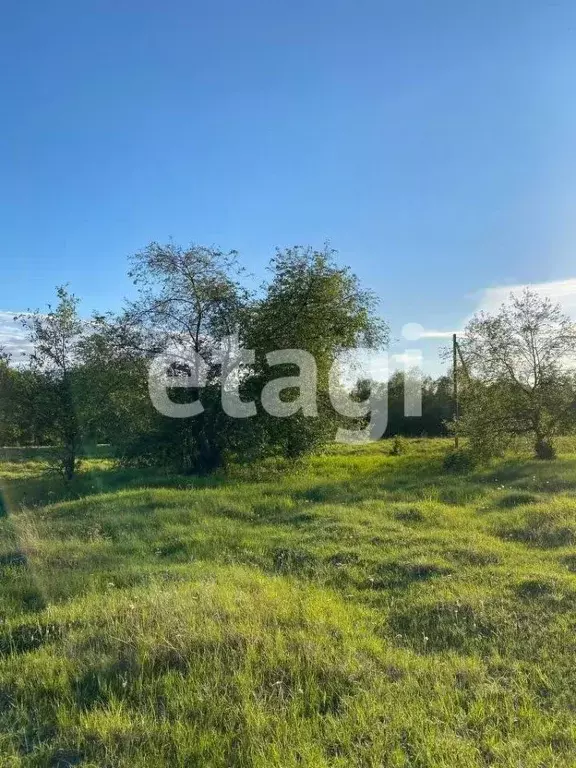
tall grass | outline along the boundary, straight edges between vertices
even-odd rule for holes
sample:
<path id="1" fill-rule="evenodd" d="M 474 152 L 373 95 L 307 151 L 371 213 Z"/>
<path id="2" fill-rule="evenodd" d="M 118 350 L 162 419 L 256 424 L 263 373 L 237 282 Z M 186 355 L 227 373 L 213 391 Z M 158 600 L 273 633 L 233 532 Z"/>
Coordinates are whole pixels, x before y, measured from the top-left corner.
<path id="1" fill-rule="evenodd" d="M 506 766 L 573 766 L 576 749 L 576 673 L 574 669 L 576 610 L 576 455 L 567 441 L 562 460 L 548 464 L 511 457 L 466 477 L 442 474 L 443 440 L 414 440 L 396 457 L 386 442 L 361 448 L 336 448 L 296 465 L 277 460 L 255 467 L 236 466 L 211 478 L 197 479 L 117 470 L 105 456 L 87 460 L 75 485 L 66 487 L 44 473 L 41 457 L 8 456 L 0 467 L 5 513 L 0 523 L 0 766 L 248 766 L 256 768 L 303 766 L 403 766 L 407 768 Z"/>

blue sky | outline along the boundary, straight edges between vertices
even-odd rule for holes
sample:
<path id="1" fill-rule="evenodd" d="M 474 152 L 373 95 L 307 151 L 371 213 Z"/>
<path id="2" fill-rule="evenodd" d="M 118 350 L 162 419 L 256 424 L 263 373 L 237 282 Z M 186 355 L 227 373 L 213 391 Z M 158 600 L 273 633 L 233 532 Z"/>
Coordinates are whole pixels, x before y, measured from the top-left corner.
<path id="1" fill-rule="evenodd" d="M 131 288 L 126 276 L 126 256 L 152 240 L 203 243 L 238 249 L 251 270 L 260 278 L 274 247 L 299 243 L 321 245 L 326 238 L 381 299 L 381 310 L 398 337 L 403 323 L 419 322 L 429 331 L 457 329 L 476 307 L 488 304 L 508 286 L 536 282 L 564 300 L 576 274 L 573 246 L 576 233 L 576 4 L 566 1 L 523 0 L 370 2 L 329 0 L 238 2 L 34 2 L 6 5 L 0 28 L 0 87 L 4 117 L 0 130 L 0 337 L 14 338 L 6 313 L 42 306 L 53 297 L 53 286 L 67 281 L 83 299 L 83 310 L 118 308 Z M 424 342 L 425 354 L 435 360 L 437 339 Z M 567 301 L 576 307 L 576 286 Z"/>

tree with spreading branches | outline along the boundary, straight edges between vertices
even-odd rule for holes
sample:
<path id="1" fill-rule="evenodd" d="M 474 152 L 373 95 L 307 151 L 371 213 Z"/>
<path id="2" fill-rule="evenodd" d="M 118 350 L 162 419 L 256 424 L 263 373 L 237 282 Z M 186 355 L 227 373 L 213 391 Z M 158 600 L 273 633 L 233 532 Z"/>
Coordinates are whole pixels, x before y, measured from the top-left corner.
<path id="1" fill-rule="evenodd" d="M 466 372 L 462 395 L 461 431 L 469 436 L 473 450 L 488 455 L 500 452 L 513 436 L 528 436 L 532 440 L 535 455 L 540 458 L 554 458 L 554 436 L 573 428 L 576 418 L 576 393 L 575 378 L 576 326 L 557 304 L 529 288 L 518 294 L 512 294 L 496 313 L 480 312 L 473 317 L 466 327 L 460 346 Z"/>

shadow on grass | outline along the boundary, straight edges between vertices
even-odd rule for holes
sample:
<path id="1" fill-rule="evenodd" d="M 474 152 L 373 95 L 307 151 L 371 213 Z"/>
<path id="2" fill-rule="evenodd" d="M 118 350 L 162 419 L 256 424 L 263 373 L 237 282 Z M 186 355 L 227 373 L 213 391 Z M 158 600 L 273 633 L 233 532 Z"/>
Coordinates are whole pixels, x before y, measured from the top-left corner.
<path id="1" fill-rule="evenodd" d="M 476 473 L 472 476 L 475 482 L 492 485 L 508 487 L 520 491 L 537 491 L 551 494 L 576 490 L 576 459 L 562 457 L 562 461 L 547 461 L 511 459 L 501 462 L 498 466 L 485 471 Z"/>
<path id="2" fill-rule="evenodd" d="M 307 487 L 291 494 L 294 498 L 315 503 L 354 503 L 366 500 L 413 501 L 432 499 L 448 504 L 463 505 L 475 501 L 489 492 L 488 484 L 497 481 L 488 474 L 462 476 L 444 473 L 442 469 L 441 457 L 409 454 L 388 463 L 383 463 L 369 469 L 330 480 L 315 482 L 312 474 L 308 479 Z M 118 491 L 151 488 L 208 489 L 233 484 L 259 483 L 272 484 L 275 477 L 274 471 L 255 478 L 253 468 L 234 465 L 229 472 L 222 470 L 208 476 L 192 476 L 176 475 L 166 470 L 150 469 L 123 469 L 113 465 L 91 467 L 87 460 L 82 470 L 71 483 L 66 483 L 57 475 L 36 469 L 27 475 L 0 478 L 1 496 L 5 512 L 23 507 L 33 507 L 79 499 L 87 496 Z M 266 492 L 267 496 L 286 493 L 281 480 L 293 465 L 286 463 L 281 469 L 277 468 L 278 483 Z M 291 523 L 296 525 L 306 523 L 306 517 L 296 512 Z M 513 471 L 521 472 L 524 466 L 519 464 L 502 470 L 509 473 Z M 15 463 L 24 464 L 26 460 L 19 456 Z M 276 518 L 273 513 L 268 519 Z"/>
<path id="3" fill-rule="evenodd" d="M 82 625 L 80 621 L 61 623 L 45 623 L 35 622 L 22 624 L 0 634 L 0 656 L 27 653 L 37 649 L 48 643 L 54 643 L 63 639 L 71 629 L 75 629 Z"/>
<path id="4" fill-rule="evenodd" d="M 105 469 L 83 469 L 71 482 L 67 483 L 55 473 L 45 472 L 34 476 L 15 479 L 0 479 L 0 517 L 11 511 L 24 507 L 35 507 L 67 501 L 77 500 L 89 496 L 115 492 L 121 490 L 135 490 L 147 488 L 178 488 L 182 489 L 203 488 L 215 488 L 220 486 L 226 481 L 224 475 L 219 473 L 209 476 L 192 476 L 176 475 L 167 471 L 143 469 L 123 469 L 112 466 Z"/>
<path id="5" fill-rule="evenodd" d="M 330 483 L 320 483 L 302 491 L 295 496 L 316 503 L 355 503 L 370 500 L 385 500 L 391 502 L 416 502 L 424 500 L 436 500 L 446 504 L 464 505 L 477 500 L 490 492 L 485 484 L 478 483 L 473 475 L 465 476 L 443 473 L 440 459 L 416 458 L 412 456 L 407 456 L 390 465 L 384 465 L 365 473 L 359 473 L 352 479 L 341 480 Z"/>

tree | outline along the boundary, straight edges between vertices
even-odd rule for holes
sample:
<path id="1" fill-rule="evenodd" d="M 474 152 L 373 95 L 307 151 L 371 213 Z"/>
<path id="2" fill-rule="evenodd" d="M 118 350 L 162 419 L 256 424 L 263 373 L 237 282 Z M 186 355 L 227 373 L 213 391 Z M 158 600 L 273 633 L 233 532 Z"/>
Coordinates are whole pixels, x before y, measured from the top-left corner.
<path id="1" fill-rule="evenodd" d="M 92 442 L 106 442 L 119 447 L 151 427 L 153 417 L 147 382 L 148 366 L 142 336 L 133 327 L 128 330 L 110 314 L 94 316 L 89 325 L 89 330 L 79 342 L 79 359 L 81 363 L 77 371 L 77 378 L 84 396 L 82 403 L 82 419 L 84 435 Z"/>
<path id="2" fill-rule="evenodd" d="M 221 465 L 230 454 L 253 458 L 275 452 L 295 457 L 334 437 L 336 430 L 335 415 L 328 396 L 329 371 L 340 352 L 362 343 L 377 346 L 385 341 L 388 327 L 375 316 L 376 297 L 361 288 L 355 275 L 335 264 L 332 251 L 294 248 L 278 252 L 271 263 L 272 278 L 258 300 L 242 286 L 236 254 L 195 245 L 185 250 L 177 246 L 152 244 L 133 258 L 132 275 L 140 292 L 137 300 L 129 305 L 120 323 L 126 334 L 135 333 L 147 357 L 179 344 L 201 355 L 207 367 L 201 393 L 196 385 L 184 390 L 176 387 L 189 373 L 186 362 L 174 364 L 168 372 L 174 377 L 174 388 L 170 388 L 169 399 L 178 404 L 200 399 L 203 411 L 192 418 L 170 418 L 150 410 L 150 420 L 122 452 L 129 463 L 170 463 L 185 471 L 209 471 Z M 318 418 L 309 418 L 298 407 L 288 419 L 275 416 L 262 407 L 261 393 L 281 377 L 301 374 L 293 364 L 274 365 L 266 354 L 285 349 L 303 350 L 314 362 L 314 379 L 318 379 Z M 235 335 L 239 347 L 255 351 L 255 359 L 233 372 L 242 402 L 260 404 L 245 418 L 234 418 L 221 405 L 221 388 L 227 377 L 222 361 L 221 338 Z M 297 387 L 282 390 L 281 405 L 297 397 Z"/>
<path id="3" fill-rule="evenodd" d="M 367 379 L 359 379 L 354 390 L 355 397 L 360 401 L 366 400 L 371 392 L 378 394 L 377 401 L 386 404 L 386 426 L 385 438 L 399 435 L 415 437 L 420 436 L 443 436 L 447 434 L 447 422 L 451 419 L 453 407 L 452 384 L 450 378 L 443 375 L 437 379 L 422 375 L 418 369 L 404 371 L 395 370 L 385 384 Z M 421 416 L 406 416 L 405 393 L 408 384 L 414 392 L 420 390 L 422 411 Z"/>
<path id="4" fill-rule="evenodd" d="M 278 250 L 270 265 L 272 280 L 264 288 L 263 298 L 258 302 L 248 324 L 248 345 L 256 350 L 256 361 L 252 383 L 255 392 L 261 392 L 274 379 L 302 374 L 294 364 L 270 365 L 265 355 L 273 350 L 294 349 L 305 351 L 314 358 L 317 417 L 308 417 L 301 411 L 280 420 L 262 412 L 261 419 L 265 426 L 266 442 L 279 448 L 285 455 L 296 456 L 314 449 L 334 438 L 338 419 L 332 407 L 328 391 L 331 368 L 342 354 L 359 346 L 380 349 L 388 341 L 388 326 L 376 315 L 377 297 L 370 291 L 362 288 L 358 279 L 348 268 L 339 266 L 335 260 L 336 251 L 326 247 L 321 250 L 296 246 L 283 250 Z M 298 397 L 299 392 L 286 388 L 282 399 L 287 402 Z"/>
<path id="5" fill-rule="evenodd" d="M 536 456 L 549 459 L 554 456 L 553 439 L 556 434 L 573 426 L 576 413 L 574 354 L 576 346 L 576 327 L 557 305 L 528 288 L 519 295 L 511 294 L 510 299 L 496 314 L 477 313 L 468 324 L 460 346 L 467 372 L 467 380 L 462 393 L 462 431 L 469 436 L 473 447 L 482 453 L 489 454 L 501 449 L 514 435 L 528 435 L 532 439 Z"/>
<path id="6" fill-rule="evenodd" d="M 246 317 L 250 309 L 250 296 L 239 280 L 244 270 L 239 266 L 236 253 L 197 245 L 184 249 L 171 243 L 166 245 L 153 243 L 133 256 L 130 275 L 138 289 L 138 299 L 127 306 L 127 311 L 117 324 L 123 334 L 125 348 L 139 349 L 147 359 L 170 348 L 181 349 L 182 364 L 173 366 L 174 382 L 176 386 L 184 375 L 192 377 L 190 352 L 199 355 L 205 363 L 206 379 L 203 387 L 174 388 L 169 394 L 172 401 L 182 403 L 201 398 L 204 411 L 194 418 L 175 419 L 156 413 L 148 401 L 148 424 L 131 436 L 122 449 L 123 458 L 133 463 L 152 463 L 157 460 L 175 465 L 180 471 L 208 471 L 223 463 L 227 451 L 231 448 L 238 425 L 223 413 L 220 404 L 220 390 L 222 371 L 220 356 L 222 339 L 236 334 L 239 342 L 243 342 Z"/>
<path id="7" fill-rule="evenodd" d="M 14 401 L 15 389 L 14 384 L 15 372 L 10 366 L 11 355 L 2 347 L 0 347 L 0 445 L 5 445 L 17 442 L 17 427 L 14 417 Z"/>
<path id="8" fill-rule="evenodd" d="M 4 359 L 0 363 L 0 444 L 9 445 L 37 445 L 49 442 L 52 438 L 50 417 L 45 407 L 46 387 L 44 377 L 40 372 L 10 365 L 8 360 Z"/>
<path id="9" fill-rule="evenodd" d="M 76 391 L 79 345 L 84 333 L 84 326 L 78 314 L 79 301 L 64 285 L 56 289 L 58 302 L 55 308 L 49 307 L 47 313 L 36 312 L 18 317 L 28 333 L 33 349 L 30 358 L 30 369 L 37 383 L 41 383 L 40 403 L 44 417 L 50 424 L 58 443 L 58 467 L 67 481 L 72 479 L 78 467 L 78 455 L 81 439 L 80 421 L 78 416 Z"/>
<path id="10" fill-rule="evenodd" d="M 315 357 L 320 385 L 327 385 L 330 368 L 340 353 L 361 346 L 377 349 L 388 343 L 389 327 L 376 315 L 377 297 L 370 291 L 362 288 L 358 279 L 349 268 L 336 265 L 336 251 L 327 247 L 319 251 L 309 247 L 296 246 L 278 251 L 268 267 L 273 277 L 265 289 L 264 297 L 257 305 L 249 331 L 249 344 L 258 351 L 261 362 L 266 352 L 277 349 L 290 348 L 305 349 Z"/>
<path id="11" fill-rule="evenodd" d="M 214 340 L 233 334 L 241 327 L 248 300 L 248 293 L 242 286 L 239 279 L 243 271 L 239 265 L 236 251 L 224 252 L 218 249 L 195 245 L 184 249 L 172 243 L 165 245 L 153 243 L 132 257 L 129 275 L 138 289 L 138 300 L 129 304 L 124 323 L 145 331 L 148 350 L 154 352 L 173 343 L 186 343 L 209 362 L 215 350 Z"/>

